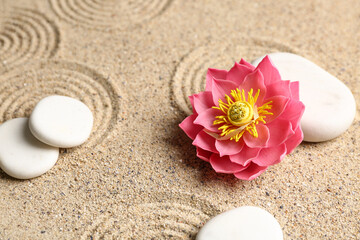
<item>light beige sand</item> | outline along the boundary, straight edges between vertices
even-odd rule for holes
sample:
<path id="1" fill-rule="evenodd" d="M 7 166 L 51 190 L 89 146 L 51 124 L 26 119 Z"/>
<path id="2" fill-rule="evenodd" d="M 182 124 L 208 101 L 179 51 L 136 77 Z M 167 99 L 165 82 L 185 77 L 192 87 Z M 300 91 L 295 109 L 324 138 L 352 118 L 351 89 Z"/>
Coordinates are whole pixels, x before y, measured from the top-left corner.
<path id="1" fill-rule="evenodd" d="M 257 179 L 250 182 L 240 181 L 229 175 L 216 174 L 207 163 L 197 159 L 191 142 L 177 126 L 190 111 L 186 96 L 202 90 L 207 67 L 227 68 L 242 57 L 250 61 L 259 56 L 270 52 L 287 51 L 299 54 L 313 61 L 337 77 L 351 88 L 360 107 L 360 4 L 359 0 L 277 1 L 202 0 L 196 1 L 174 0 L 129 1 L 73 0 L 1 0 L 0 5 L 0 123 L 15 117 L 28 116 L 38 100 L 50 94 L 60 94 L 79 98 L 91 108 L 95 117 L 94 131 L 88 142 L 81 147 L 61 151 L 61 156 L 54 168 L 44 175 L 35 179 L 23 181 L 12 179 L 0 170 L 0 239 L 194 239 L 200 227 L 210 218 L 223 211 L 244 205 L 260 206 L 273 214 L 281 224 L 286 239 L 360 239 L 360 172 L 360 116 L 358 107 L 355 121 L 348 131 L 334 140 L 317 144 L 303 143 L 280 164 L 271 167 Z"/>

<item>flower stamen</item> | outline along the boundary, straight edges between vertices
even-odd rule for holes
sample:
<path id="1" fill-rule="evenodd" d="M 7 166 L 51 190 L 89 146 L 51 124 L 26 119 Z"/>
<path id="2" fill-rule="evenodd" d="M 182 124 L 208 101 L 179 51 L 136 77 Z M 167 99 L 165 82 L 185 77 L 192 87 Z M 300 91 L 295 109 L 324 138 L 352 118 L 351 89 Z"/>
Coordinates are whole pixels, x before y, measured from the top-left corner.
<path id="1" fill-rule="evenodd" d="M 241 126 L 250 121 L 253 117 L 253 107 L 247 102 L 242 101 L 238 101 L 234 103 L 233 103 L 228 110 L 227 115 L 228 118 L 231 123 L 236 126 Z"/>
<path id="2" fill-rule="evenodd" d="M 222 133 L 218 134 L 207 132 L 211 135 L 220 140 L 225 140 L 229 139 L 238 142 L 247 130 L 253 137 L 258 137 L 258 133 L 256 127 L 260 122 L 264 124 L 266 123 L 265 119 L 267 115 L 273 115 L 273 113 L 267 110 L 271 110 L 273 101 L 268 102 L 259 107 L 256 104 L 257 101 L 260 94 L 260 90 L 259 88 L 253 97 L 254 91 L 252 88 L 248 91 L 246 99 L 245 90 L 236 88 L 235 90 L 231 90 L 230 95 L 232 96 L 225 95 L 226 103 L 219 98 L 219 107 L 214 106 L 213 108 L 223 111 L 223 115 L 216 116 L 213 125 L 221 125 L 218 129 Z"/>

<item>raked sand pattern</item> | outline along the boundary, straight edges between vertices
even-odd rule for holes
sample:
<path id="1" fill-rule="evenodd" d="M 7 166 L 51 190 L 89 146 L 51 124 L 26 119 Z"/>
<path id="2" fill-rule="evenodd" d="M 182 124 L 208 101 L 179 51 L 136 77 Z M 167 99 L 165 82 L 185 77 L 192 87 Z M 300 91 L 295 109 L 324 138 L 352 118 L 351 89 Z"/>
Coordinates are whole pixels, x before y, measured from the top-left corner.
<path id="1" fill-rule="evenodd" d="M 60 34 L 56 25 L 43 14 L 35 10 L 20 8 L 15 8 L 10 11 L 1 14 L 0 19 L 1 22 L 0 27 L 0 71 L 5 70 L 14 65 L 23 64 L 30 60 L 37 59 L 44 59 L 49 58 L 55 55 L 60 43 Z"/>
<path id="2" fill-rule="evenodd" d="M 94 28 L 100 30 L 106 30 L 119 27 L 120 28 L 126 28 L 150 19 L 164 11 L 169 4 L 171 0 L 127 0 L 123 1 L 111 0 L 49 0 L 53 11 L 62 19 L 76 25 L 81 25 L 90 28 Z"/>
<path id="3" fill-rule="evenodd" d="M 0 170 L 0 239 L 119 239 L 123 240 L 162 239 L 195 239 L 198 231 L 209 219 L 224 211 L 246 205 L 258 206 L 270 212 L 280 223 L 286 239 L 360 239 L 360 181 L 360 62 L 360 46 L 359 1 L 306 0 L 299 2 L 284 0 L 269 1 L 259 0 L 199 0 L 195 1 L 169 0 L 3 0 L 0 4 L 0 124 L 15 117 L 29 117 L 36 103 L 44 97 L 55 94 L 69 96 L 83 101 L 94 114 L 94 126 L 90 138 L 82 145 L 72 149 L 61 149 L 58 161 L 45 175 L 29 180 L 15 180 Z M 215 173 L 209 164 L 197 158 L 194 146 L 178 125 L 192 110 L 187 96 L 203 90 L 207 67 L 227 69 L 242 58 L 249 62 L 270 52 L 291 52 L 309 59 L 344 82 L 353 92 L 357 105 L 356 117 L 350 129 L 334 140 L 317 144 L 303 143 L 279 164 L 271 167 L 257 179 L 249 182 L 239 180 L 230 175 Z"/>
<path id="4" fill-rule="evenodd" d="M 126 235 L 129 239 L 194 239 L 201 226 L 213 216 L 218 214 L 222 211 L 205 199 L 198 199 L 195 195 L 182 193 L 165 193 L 157 192 L 150 194 L 156 196 L 156 199 L 151 199 L 145 200 L 141 203 L 137 203 L 127 208 L 122 208 L 109 212 L 102 214 L 94 220 L 93 224 L 83 233 L 81 239 L 100 239 L 121 238 Z"/>

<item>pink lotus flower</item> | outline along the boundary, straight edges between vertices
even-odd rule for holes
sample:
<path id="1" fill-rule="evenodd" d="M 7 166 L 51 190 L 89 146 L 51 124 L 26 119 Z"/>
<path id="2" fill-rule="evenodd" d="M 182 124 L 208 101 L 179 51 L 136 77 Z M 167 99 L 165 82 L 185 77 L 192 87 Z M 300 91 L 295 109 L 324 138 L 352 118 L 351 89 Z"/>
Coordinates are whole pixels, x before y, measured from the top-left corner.
<path id="1" fill-rule="evenodd" d="M 256 68 L 242 59 L 232 67 L 230 71 L 213 69 L 208 69 L 206 80 L 206 91 L 189 96 L 194 112 L 179 125 L 192 140 L 197 149 L 197 156 L 201 159 L 210 163 L 214 170 L 219 173 L 234 174 L 237 178 L 245 180 L 252 180 L 261 174 L 270 166 L 278 163 L 297 146 L 303 141 L 303 134 L 299 123 L 305 108 L 303 103 L 299 101 L 299 82 L 282 81 L 280 75 L 267 55 Z"/>

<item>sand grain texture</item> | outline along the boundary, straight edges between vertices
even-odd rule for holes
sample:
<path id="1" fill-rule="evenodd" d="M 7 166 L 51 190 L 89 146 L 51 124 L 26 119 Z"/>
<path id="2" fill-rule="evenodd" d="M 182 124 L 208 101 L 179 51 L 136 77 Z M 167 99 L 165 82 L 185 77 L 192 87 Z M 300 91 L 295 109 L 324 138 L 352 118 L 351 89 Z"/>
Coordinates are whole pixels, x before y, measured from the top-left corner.
<path id="1" fill-rule="evenodd" d="M 360 239 L 360 172 L 360 40 L 360 2 L 356 0 L 274 1 L 201 0 L 197 1 L 175 0 L 134 1 L 126 0 L 22 0 L 18 1 L 2 0 L 0 4 L 0 123 L 16 117 L 28 117 L 36 103 L 43 97 L 54 94 L 65 95 L 77 98 L 87 104 L 94 114 L 94 128 L 90 139 L 82 146 L 72 149 L 63 149 L 56 166 L 43 176 L 30 180 L 20 181 L 9 177 L 0 170 L 0 239 L 194 239 L 200 227 L 212 217 L 226 210 L 245 205 L 254 205 L 266 209 L 276 217 L 283 228 L 285 239 Z M 177 125 L 192 111 L 186 96 L 203 90 L 207 67 L 229 69 L 240 57 L 250 61 L 264 54 L 278 51 L 286 51 L 304 56 L 340 79 L 352 90 L 358 106 L 355 121 L 348 131 L 334 140 L 317 144 L 303 143 L 280 164 L 270 167 L 267 172 L 252 182 L 240 181 L 229 175 L 216 174 L 207 163 L 196 158 L 194 146 Z"/>

